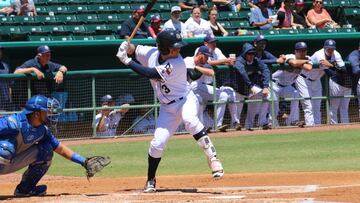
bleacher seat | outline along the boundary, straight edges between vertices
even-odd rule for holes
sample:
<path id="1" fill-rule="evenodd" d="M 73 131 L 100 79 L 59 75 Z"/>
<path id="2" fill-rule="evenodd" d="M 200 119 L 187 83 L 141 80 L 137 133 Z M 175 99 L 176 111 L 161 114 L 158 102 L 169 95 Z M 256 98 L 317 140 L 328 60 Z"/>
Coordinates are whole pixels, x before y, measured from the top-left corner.
<path id="1" fill-rule="evenodd" d="M 43 35 L 50 34 L 44 31 L 43 30 L 41 26 L 21 26 L 21 29 L 29 35 L 29 34 L 36 35 Z"/>
<path id="2" fill-rule="evenodd" d="M 28 40 L 31 41 L 51 41 L 52 40 L 50 36 L 30 36 L 32 35 L 28 36 Z"/>
<path id="3" fill-rule="evenodd" d="M 125 4 L 124 3 L 120 4 L 114 4 L 109 6 L 111 10 L 113 10 L 117 12 L 118 13 L 131 13 L 132 11 L 132 10 L 129 4 Z"/>
<path id="4" fill-rule="evenodd" d="M 58 15 L 56 16 L 57 20 L 58 23 L 67 24 L 76 24 L 78 21 L 77 17 L 75 17 L 77 16 L 72 14 L 69 14 L 65 15 Z"/>
<path id="5" fill-rule="evenodd" d="M 350 0 L 352 6 L 355 7 L 360 7 L 360 0 Z"/>
<path id="6" fill-rule="evenodd" d="M 278 35 L 279 34 L 279 30 L 260 30 L 260 33 L 264 35 Z"/>
<path id="7" fill-rule="evenodd" d="M 46 25 L 53 24 L 57 24 L 59 23 L 55 16 L 41 15 L 37 15 L 39 16 L 34 16 L 34 21 L 40 24 L 48 24 Z"/>
<path id="8" fill-rule="evenodd" d="M 132 17 L 130 13 L 122 13 L 117 15 L 119 20 L 119 24 L 120 23 L 124 21 L 127 20 L 127 19 Z"/>
<path id="9" fill-rule="evenodd" d="M 147 5 L 147 3 L 132 3 L 130 4 L 131 10 L 132 11 L 137 8 L 141 6 L 145 9 Z"/>
<path id="10" fill-rule="evenodd" d="M 118 33 L 118 32 L 121 28 L 121 24 L 108 24 L 107 27 L 114 33 Z"/>
<path id="11" fill-rule="evenodd" d="M 114 14 L 98 14 L 98 21 L 101 22 L 108 23 L 119 22 L 118 15 Z"/>
<path id="12" fill-rule="evenodd" d="M 341 32 L 345 33 L 352 32 L 356 32 L 356 29 L 354 28 L 337 28 L 337 30 L 336 28 L 337 32 Z"/>
<path id="13" fill-rule="evenodd" d="M 334 28 L 324 28 L 322 29 L 318 29 L 319 33 L 335 33 L 338 31 Z"/>
<path id="14" fill-rule="evenodd" d="M 89 12 L 88 6 L 86 5 L 80 4 L 82 5 L 69 5 L 67 6 L 68 12 L 69 13 L 75 13 L 79 14 L 81 13 L 85 13 Z"/>
<path id="15" fill-rule="evenodd" d="M 42 29 L 47 32 L 50 33 L 55 36 L 56 35 L 65 35 L 69 34 L 69 32 L 65 30 L 63 25 L 54 25 L 50 26 L 42 26 Z"/>
<path id="16" fill-rule="evenodd" d="M 0 20 L 1 25 L 7 25 L 16 24 L 16 22 L 15 22 L 13 17 L 11 16 L 2 16 L 1 15 Z"/>
<path id="17" fill-rule="evenodd" d="M 116 11 L 110 6 L 112 5 L 103 4 L 92 4 L 87 6 L 89 14 L 90 13 L 112 13 Z"/>
<path id="18" fill-rule="evenodd" d="M 169 12 L 162 12 L 164 13 L 160 13 L 161 18 L 163 22 L 165 22 L 171 18 L 171 13 Z"/>
<path id="19" fill-rule="evenodd" d="M 98 16 L 95 14 L 80 14 L 76 16 L 78 17 L 77 18 L 79 22 L 86 23 L 96 23 L 100 20 L 98 20 Z"/>
<path id="20" fill-rule="evenodd" d="M 94 36 L 73 36 L 73 40 L 82 40 L 87 41 L 96 39 L 94 37 Z"/>
<path id="21" fill-rule="evenodd" d="M 111 28 L 104 24 L 97 24 L 93 25 L 87 25 L 85 26 L 86 32 L 87 33 L 89 33 L 99 35 L 105 35 L 112 34 L 112 28 Z"/>
<path id="22" fill-rule="evenodd" d="M 246 20 L 236 20 L 231 22 L 233 28 L 239 28 L 246 29 L 251 28 L 251 27 L 248 21 Z"/>
<path id="23" fill-rule="evenodd" d="M 71 33 L 75 35 L 85 35 L 86 33 L 85 26 L 83 25 L 66 25 L 68 26 L 64 26 L 64 30 L 68 33 Z"/>
<path id="24" fill-rule="evenodd" d="M 169 4 L 167 3 L 161 3 L 157 2 L 153 7 L 152 9 L 156 11 L 163 12 L 170 12 L 171 8 Z"/>
<path id="25" fill-rule="evenodd" d="M 298 32 L 302 34 L 311 34 L 318 33 L 318 30 L 316 29 L 299 29 Z"/>
<path id="26" fill-rule="evenodd" d="M 48 15 L 49 12 L 47 6 L 43 5 L 45 6 L 38 6 L 37 4 L 36 9 L 38 15 Z"/>
<path id="27" fill-rule="evenodd" d="M 87 4 L 88 2 L 88 0 L 67 0 L 68 2 L 66 3 L 71 4 Z"/>
<path id="28" fill-rule="evenodd" d="M 116 40 L 116 36 L 114 35 L 98 35 L 94 36 L 96 40 Z"/>
<path id="29" fill-rule="evenodd" d="M 351 3 L 350 0 L 333 0 L 333 6 L 338 7 L 351 7 Z"/>
<path id="30" fill-rule="evenodd" d="M 281 34 L 298 34 L 299 33 L 297 29 L 280 29 L 279 32 Z"/>
<path id="31" fill-rule="evenodd" d="M 73 39 L 74 38 L 70 35 L 66 35 L 68 36 L 51 36 L 51 40 L 54 41 L 72 41 Z"/>
<path id="32" fill-rule="evenodd" d="M 232 23 L 231 25 L 230 21 L 219 21 L 219 24 L 223 26 L 225 29 L 229 29 L 233 28 Z"/>

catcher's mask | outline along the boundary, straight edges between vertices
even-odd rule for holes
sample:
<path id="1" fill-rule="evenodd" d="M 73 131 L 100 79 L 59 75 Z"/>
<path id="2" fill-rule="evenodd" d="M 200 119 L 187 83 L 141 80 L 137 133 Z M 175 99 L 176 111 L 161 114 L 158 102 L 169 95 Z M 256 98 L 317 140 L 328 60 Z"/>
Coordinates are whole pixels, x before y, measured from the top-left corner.
<path id="1" fill-rule="evenodd" d="M 25 106 L 24 113 L 26 114 L 30 114 L 34 112 L 43 111 L 47 111 L 47 117 L 51 124 L 55 124 L 58 120 L 58 116 L 62 113 L 62 109 L 60 105 L 59 101 L 54 98 L 48 98 L 42 95 L 35 95 L 28 100 Z"/>

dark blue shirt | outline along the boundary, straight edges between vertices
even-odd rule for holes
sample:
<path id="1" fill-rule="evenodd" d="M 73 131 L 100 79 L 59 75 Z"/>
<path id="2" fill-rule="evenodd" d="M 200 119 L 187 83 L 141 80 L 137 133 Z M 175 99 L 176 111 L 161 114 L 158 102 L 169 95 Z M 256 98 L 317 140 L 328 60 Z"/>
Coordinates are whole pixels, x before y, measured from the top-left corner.
<path id="1" fill-rule="evenodd" d="M 48 127 L 44 125 L 42 125 L 36 128 L 31 126 L 28 121 L 26 116 L 22 111 L 21 113 L 17 113 L 10 116 L 0 117 L 0 140 L 6 140 L 14 144 L 16 148 L 16 155 L 26 150 L 35 144 L 39 142 L 43 142 L 51 144 L 54 151 L 59 145 L 60 143 L 56 138 Z"/>
<path id="2" fill-rule="evenodd" d="M 243 95 L 249 95 L 249 90 L 254 84 L 262 88 L 266 88 L 269 87 L 270 72 L 266 64 L 265 64 L 256 58 L 254 60 L 251 64 L 248 64 L 242 56 L 238 56 L 236 61 L 234 69 L 230 69 L 230 80 L 226 84 L 232 87 L 238 92 Z"/>
<path id="3" fill-rule="evenodd" d="M 258 59 L 260 59 L 263 63 L 268 64 L 272 64 L 276 63 L 277 59 L 274 55 L 267 51 L 264 51 L 261 56 L 262 57 L 258 57 L 257 55 Z"/>
<path id="4" fill-rule="evenodd" d="M 125 36 L 130 36 L 132 32 L 135 28 L 137 24 L 133 18 L 130 18 L 122 23 L 119 35 L 120 35 L 120 38 L 125 38 Z M 134 36 L 134 38 L 148 38 L 148 36 L 150 36 L 148 28 L 148 26 L 144 21 Z"/>
<path id="5" fill-rule="evenodd" d="M 37 81 L 39 80 L 32 81 L 31 85 L 31 89 L 34 93 L 35 94 L 40 94 L 48 96 L 51 92 L 55 91 L 55 89 L 58 91 L 63 91 L 63 85 L 57 86 L 52 78 L 53 78 L 52 72 L 57 72 L 62 65 L 63 67 L 63 65 L 49 61 L 45 66 L 42 66 L 38 61 L 37 57 L 34 58 L 29 60 L 25 62 L 25 63 L 15 69 L 20 69 L 34 67 L 44 73 L 45 77 L 47 77 L 48 78 L 44 81 Z"/>

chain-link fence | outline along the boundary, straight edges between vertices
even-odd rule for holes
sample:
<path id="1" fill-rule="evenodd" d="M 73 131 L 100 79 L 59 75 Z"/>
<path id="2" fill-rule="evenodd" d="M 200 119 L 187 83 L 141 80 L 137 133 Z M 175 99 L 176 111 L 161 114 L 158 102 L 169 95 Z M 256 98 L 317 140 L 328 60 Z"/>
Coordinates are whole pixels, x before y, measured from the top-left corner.
<path id="1" fill-rule="evenodd" d="M 116 136 L 129 135 L 151 135 L 154 131 L 159 108 L 158 103 L 148 79 L 141 77 L 130 70 L 125 70 L 68 71 L 63 84 L 57 85 L 52 78 L 52 75 L 48 75 L 45 81 L 39 81 L 33 76 L 17 74 L 4 74 L 0 75 L 2 90 L 10 88 L 10 100 L 1 99 L 2 103 L 1 105 L 0 116 L 21 111 L 28 98 L 35 94 L 42 94 L 56 98 L 64 108 L 64 112 L 60 115 L 57 125 L 53 129 L 58 138 L 79 138 L 96 137 L 95 117 L 98 113 L 109 108 L 103 107 L 100 100 L 104 95 L 111 95 L 115 101 L 115 106 L 111 109 L 130 109 L 127 113 L 123 114 L 118 126 L 116 126 Z M 267 114 L 267 118 L 277 118 L 278 124 L 273 121 L 277 119 L 270 119 L 271 124 L 276 127 L 290 126 L 286 121 L 290 113 L 291 102 L 295 101 L 299 101 L 298 108 L 300 115 L 299 120 L 305 121 L 304 112 L 302 102 L 307 100 L 316 101 L 320 101 L 320 114 L 321 124 L 331 124 L 333 118 L 330 114 L 332 101 L 338 100 L 338 123 L 347 122 L 341 117 L 347 114 L 345 104 L 344 98 L 349 99 L 348 112 L 348 122 L 359 122 L 359 109 L 355 89 L 344 97 L 340 96 L 329 99 L 329 80 L 325 75 L 322 79 L 322 97 L 297 98 L 291 97 L 280 97 L 278 101 L 271 98 L 267 100 L 258 99 L 253 101 L 247 97 L 234 103 L 244 103 L 243 109 L 240 116 L 240 124 L 244 124 L 248 108 L 248 103 L 259 103 L 268 102 L 269 108 Z M 213 88 L 220 87 L 228 77 L 229 73 L 229 67 L 225 66 L 217 67 L 216 74 L 216 79 Z M 213 113 L 219 102 L 210 102 L 206 109 L 207 118 L 206 122 L 216 130 L 216 115 Z M 230 113 L 227 108 L 223 123 L 232 126 Z M 258 109 L 254 119 L 259 119 L 261 111 Z M 275 115 L 274 106 L 279 105 L 279 112 Z M 182 124 L 177 132 L 186 132 Z M 254 127 L 260 127 L 259 122 L 255 122 Z M 127 107 L 122 106 L 124 104 L 131 104 Z M 215 97 L 213 101 L 218 101 Z"/>

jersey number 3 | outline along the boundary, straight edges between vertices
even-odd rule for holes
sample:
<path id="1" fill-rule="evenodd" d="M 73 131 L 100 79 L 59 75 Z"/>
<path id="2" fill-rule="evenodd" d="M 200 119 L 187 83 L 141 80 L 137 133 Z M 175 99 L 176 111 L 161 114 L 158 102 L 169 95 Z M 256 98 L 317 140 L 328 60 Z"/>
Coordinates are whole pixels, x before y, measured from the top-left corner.
<path id="1" fill-rule="evenodd" d="M 167 93 L 170 93 L 170 90 L 164 83 L 162 86 L 161 84 L 161 88 L 165 93 L 169 94 Z"/>

